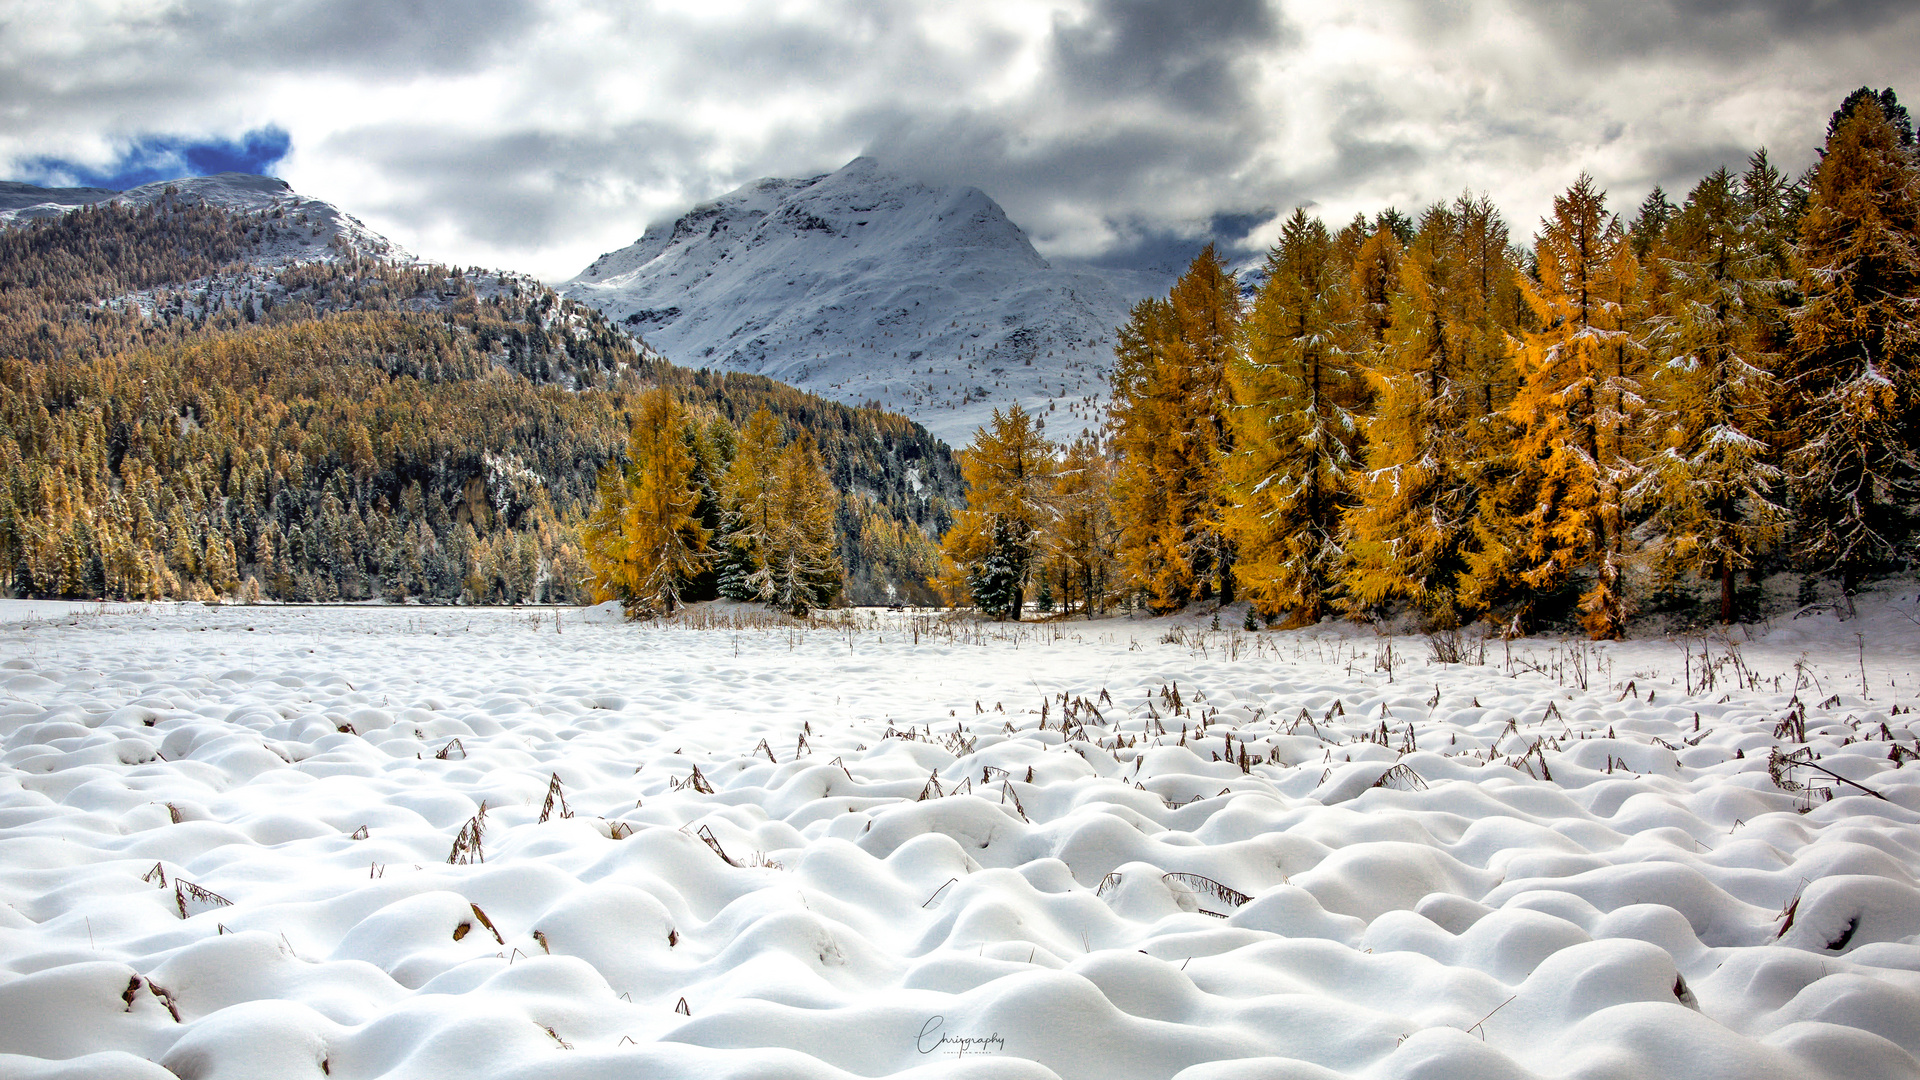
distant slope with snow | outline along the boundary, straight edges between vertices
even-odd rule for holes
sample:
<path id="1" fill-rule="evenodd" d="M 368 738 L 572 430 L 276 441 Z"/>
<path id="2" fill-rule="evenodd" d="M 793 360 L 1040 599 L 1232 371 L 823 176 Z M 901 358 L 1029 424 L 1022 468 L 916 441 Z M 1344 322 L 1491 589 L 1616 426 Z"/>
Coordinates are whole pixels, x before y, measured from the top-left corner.
<path id="1" fill-rule="evenodd" d="M 88 187 L 48 188 L 12 181 L 0 181 L 0 212 L 17 211 L 29 208 L 44 208 L 41 212 L 28 216 L 46 216 L 64 211 L 75 206 L 86 205 L 109 199 L 120 193 L 111 189 Z"/>
<path id="2" fill-rule="evenodd" d="M 259 215 L 273 219 L 281 228 L 265 231 L 251 261 L 267 266 L 316 258 L 363 256 L 398 262 L 415 262 L 412 254 L 329 202 L 297 194 L 283 179 L 231 172 L 209 176 L 162 181 L 119 192 L 95 188 L 39 188 L 17 183 L 0 184 L 0 228 L 64 214 L 80 206 L 109 202 L 140 208 L 170 197 L 178 201 L 203 203 L 237 215 Z"/>
<path id="3" fill-rule="evenodd" d="M 1056 439 L 1099 424 L 1115 330 L 1136 300 L 1166 287 L 1157 275 L 1050 264 L 990 197 L 971 187 L 929 187 L 862 157 L 833 173 L 807 179 L 763 179 L 696 207 L 668 225 L 655 226 L 633 245 L 604 255 L 559 291 L 596 307 L 680 364 L 760 373 L 847 403 L 874 401 L 913 417 L 942 438 L 962 445 L 994 409 L 1017 401 L 1045 418 Z"/>

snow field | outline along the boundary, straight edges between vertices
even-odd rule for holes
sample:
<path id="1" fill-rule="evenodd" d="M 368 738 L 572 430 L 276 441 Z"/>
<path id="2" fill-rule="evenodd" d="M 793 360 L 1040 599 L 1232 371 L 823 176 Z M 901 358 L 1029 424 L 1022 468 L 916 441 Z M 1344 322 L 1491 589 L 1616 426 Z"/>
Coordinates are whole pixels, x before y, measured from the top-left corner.
<path id="1" fill-rule="evenodd" d="M 1210 633 L 1178 620 L 986 628 L 920 617 L 859 615 L 845 626 L 790 626 L 724 609 L 699 614 L 706 627 L 624 625 L 590 611 L 5 604 L 0 632 L 0 1077 L 984 1077 L 1139 1078 L 1920 1077 L 1920 768 L 1913 767 L 1913 640 L 1895 611 L 1861 623 L 1785 625 L 1703 664 L 1690 644 L 1492 643 L 1484 664 L 1429 664 L 1424 641 L 1342 628 L 1287 634 Z"/>

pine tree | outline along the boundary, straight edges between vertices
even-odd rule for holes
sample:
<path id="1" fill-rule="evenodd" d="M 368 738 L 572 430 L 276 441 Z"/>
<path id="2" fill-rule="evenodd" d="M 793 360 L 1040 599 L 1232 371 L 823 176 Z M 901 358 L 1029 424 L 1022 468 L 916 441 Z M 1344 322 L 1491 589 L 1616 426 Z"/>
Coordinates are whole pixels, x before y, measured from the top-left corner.
<path id="1" fill-rule="evenodd" d="M 1877 96 L 1855 101 L 1849 115 L 1839 119 L 1812 180 L 1800 238 L 1803 304 L 1792 316 L 1791 364 L 1786 399 L 1795 445 L 1787 460 L 1798 500 L 1797 531 L 1801 555 L 1816 566 L 1837 567 L 1849 596 L 1869 569 L 1895 560 L 1912 528 L 1910 509 L 1902 503 L 1920 493 L 1920 447 L 1916 447 L 1916 400 L 1920 398 L 1920 168 L 1898 125 L 1889 121 Z"/>
<path id="2" fill-rule="evenodd" d="M 1584 578 L 1579 604 L 1587 630 L 1596 637 L 1620 637 L 1631 609 L 1627 573 L 1633 552 L 1624 505 L 1625 492 L 1638 477 L 1632 425 L 1640 408 L 1639 347 L 1628 331 L 1637 269 L 1623 228 L 1605 209 L 1604 195 L 1584 173 L 1555 204 L 1535 247 L 1538 281 L 1522 283 L 1522 294 L 1541 329 L 1525 333 L 1511 351 L 1524 382 L 1507 411 L 1517 429 L 1510 474 L 1500 491 L 1483 498 L 1463 594 L 1467 604 L 1490 608 L 1502 601 L 1516 601 L 1511 625 L 1524 624 L 1537 602 Z"/>
<path id="3" fill-rule="evenodd" d="M 983 614 L 1000 621 L 1018 621 L 1021 614 L 1023 591 L 1031 560 L 1033 537 L 1021 529 L 1017 521 L 994 516 L 989 521 L 980 554 L 967 564 L 965 574 L 966 588 L 975 607 Z"/>
<path id="4" fill-rule="evenodd" d="M 1197 256 L 1164 301 L 1149 300 L 1137 305 L 1117 344 L 1112 417 L 1115 464 L 1113 515 L 1120 529 L 1116 556 L 1126 577 L 1146 593 L 1152 608 L 1173 611 L 1198 598 L 1231 599 L 1234 551 L 1222 527 L 1221 468 L 1232 447 L 1226 369 L 1239 344 L 1241 316 L 1238 286 L 1210 245 Z"/>
<path id="5" fill-rule="evenodd" d="M 1636 258 L 1644 264 L 1654 253 L 1654 249 L 1665 237 L 1668 226 L 1678 211 L 1668 198 L 1662 187 L 1657 183 L 1640 205 L 1638 213 L 1628 229 L 1631 245 Z"/>
<path id="6" fill-rule="evenodd" d="M 969 486 L 967 506 L 942 541 L 948 555 L 961 570 L 972 601 L 984 613 L 997 619 L 1018 621 L 1034 560 L 1054 522 L 1053 496 L 1058 465 L 1055 447 L 1041 434 L 1030 415 L 1016 402 L 1005 411 L 995 410 L 990 428 L 977 429 L 972 447 L 960 454 L 960 468 Z"/>
<path id="7" fill-rule="evenodd" d="M 1660 361 L 1653 378 L 1654 421 L 1659 441 L 1631 498 L 1651 510 L 1658 566 L 1664 579 L 1687 571 L 1719 582 L 1721 622 L 1735 621 L 1735 573 L 1752 567 L 1781 531 L 1785 516 L 1774 495 L 1781 473 L 1771 459 L 1770 408 L 1775 395 L 1778 358 L 1767 351 L 1767 326 L 1788 283 L 1773 276 L 1774 265 L 1765 220 L 1771 208 L 1747 204 L 1739 182 L 1722 168 L 1698 183 L 1667 229 L 1665 312 L 1654 320 L 1654 339 Z"/>
<path id="8" fill-rule="evenodd" d="M 1268 276 L 1250 315 L 1246 349 L 1229 367 L 1236 441 L 1225 475 L 1225 528 L 1240 550 L 1236 577 L 1254 605 L 1268 619 L 1286 609 L 1300 622 L 1313 622 L 1326 612 L 1342 558 L 1337 532 L 1343 496 L 1353 464 L 1359 424 L 1353 411 L 1359 382 L 1340 343 L 1351 338 L 1340 317 L 1351 266 L 1342 262 L 1322 222 L 1296 209 L 1267 258 Z"/>
<path id="9" fill-rule="evenodd" d="M 1892 128 L 1894 136 L 1899 145 L 1909 148 L 1915 147 L 1915 131 L 1910 113 L 1898 100 L 1891 87 L 1877 92 L 1863 85 L 1848 95 L 1839 108 L 1831 115 L 1826 134 L 1828 144 L 1832 142 L 1842 123 L 1853 116 L 1865 103 L 1871 102 L 1878 106 L 1883 118 Z"/>
<path id="10" fill-rule="evenodd" d="M 693 484 L 694 461 L 682 436 L 683 410 L 670 391 L 659 387 L 641 396 L 631 430 L 625 467 L 612 463 L 599 475 L 599 502 L 586 524 L 586 553 L 595 600 L 618 599 L 630 615 L 671 614 L 679 602 L 686 582 L 705 567 L 707 532 L 693 516 L 700 498 Z"/>

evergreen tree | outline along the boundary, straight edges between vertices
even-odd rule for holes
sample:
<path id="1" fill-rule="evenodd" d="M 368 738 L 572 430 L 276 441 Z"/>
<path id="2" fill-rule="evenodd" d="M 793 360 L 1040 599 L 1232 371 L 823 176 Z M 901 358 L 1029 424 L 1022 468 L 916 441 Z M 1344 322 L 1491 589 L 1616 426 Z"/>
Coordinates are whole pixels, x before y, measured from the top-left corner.
<path id="1" fill-rule="evenodd" d="M 694 461 L 682 436 L 683 410 L 670 391 L 660 387 L 641 396 L 632 425 L 625 468 L 610 464 L 599 477 L 600 502 L 586 523 L 586 554 L 596 600 L 617 599 L 631 615 L 671 614 L 679 602 L 686 582 L 705 567 L 707 533 L 694 516 L 699 497 L 693 483 Z"/>
<path id="2" fill-rule="evenodd" d="M 1584 578 L 1579 604 L 1585 626 L 1596 638 L 1622 635 L 1632 599 L 1626 577 L 1632 552 L 1623 496 L 1638 476 L 1632 425 L 1640 408 L 1639 347 L 1628 331 L 1637 269 L 1623 228 L 1604 208 L 1604 195 L 1584 173 L 1567 193 L 1558 197 L 1534 249 L 1538 281 L 1522 283 L 1523 295 L 1541 329 L 1525 333 L 1511 351 L 1524 381 L 1508 412 L 1517 430 L 1510 475 L 1499 491 L 1483 497 L 1463 595 L 1467 603 L 1490 608 L 1501 601 L 1514 601 L 1513 626 L 1524 623 L 1538 601 Z"/>
<path id="3" fill-rule="evenodd" d="M 1905 501 L 1920 493 L 1920 453 L 1916 453 L 1916 400 L 1920 398 L 1920 177 L 1920 168 L 1898 125 L 1888 119 L 1877 96 L 1859 99 L 1837 123 L 1812 181 L 1800 239 L 1803 305 L 1792 314 L 1791 362 L 1786 409 L 1795 436 L 1788 463 L 1798 501 L 1797 531 L 1801 555 L 1813 564 L 1837 568 L 1849 596 L 1870 568 L 1896 560 L 1913 524 Z"/>
<path id="4" fill-rule="evenodd" d="M 1638 213 L 1629 227 L 1631 245 L 1636 258 L 1644 264 L 1654 253 L 1654 247 L 1664 239 L 1668 226 L 1678 211 L 1668 198 L 1662 187 L 1657 183 L 1640 205 Z"/>
<path id="5" fill-rule="evenodd" d="M 1246 348 L 1229 367 L 1236 438 L 1225 476 L 1225 528 L 1240 550 L 1235 576 L 1257 609 L 1269 618 L 1286 609 L 1302 622 L 1316 621 L 1328 608 L 1342 557 L 1337 532 L 1343 494 L 1353 466 L 1359 424 L 1353 411 L 1359 381 L 1340 343 L 1350 337 L 1340 317 L 1351 266 L 1339 260 L 1334 243 L 1321 222 L 1296 209 L 1267 257 L 1267 277 L 1250 315 Z"/>
<path id="6" fill-rule="evenodd" d="M 1794 275 L 1791 250 L 1798 236 L 1799 222 L 1805 208 L 1807 192 L 1804 186 L 1788 178 L 1772 164 L 1767 151 L 1763 147 L 1748 158 L 1748 170 L 1740 177 L 1740 196 L 1746 210 L 1752 242 L 1758 245 L 1769 260 L 1769 276 L 1786 280 Z"/>
<path id="7" fill-rule="evenodd" d="M 1898 100 L 1894 91 L 1890 87 L 1877 92 L 1866 86 L 1862 86 L 1851 93 L 1831 116 L 1826 133 L 1827 141 L 1830 145 L 1843 122 L 1855 115 L 1865 103 L 1871 102 L 1879 108 L 1882 117 L 1891 127 L 1894 138 L 1900 146 L 1911 148 L 1915 147 L 1915 130 L 1910 113 Z"/>
<path id="8" fill-rule="evenodd" d="M 1005 413 L 995 409 L 990 428 L 977 428 L 973 445 L 960 455 L 961 470 L 968 483 L 968 504 L 942 542 L 950 558 L 963 571 L 966 587 L 975 605 L 984 613 L 1001 620 L 1019 620 L 1033 563 L 1054 521 L 1053 497 L 1058 466 L 1055 447 L 1042 436 L 1030 415 L 1015 402 Z"/>
<path id="9" fill-rule="evenodd" d="M 1018 621 L 1021 614 L 1023 592 L 1032 556 L 1033 537 L 1013 519 L 994 517 L 987 522 L 987 532 L 979 553 L 966 567 L 966 587 L 972 603 L 983 614 L 998 621 Z"/>
<path id="10" fill-rule="evenodd" d="M 1664 313 L 1654 320 L 1654 339 L 1660 360 L 1652 384 L 1657 445 L 1632 499 L 1650 509 L 1658 566 L 1664 579 L 1686 571 L 1719 582 L 1721 622 L 1735 621 L 1735 575 L 1752 567 L 1781 531 L 1785 515 L 1774 494 L 1781 473 L 1771 459 L 1770 407 L 1775 395 L 1778 358 L 1768 351 L 1767 326 L 1788 283 L 1776 277 L 1765 221 L 1771 208 L 1746 202 L 1741 184 L 1722 168 L 1698 183 L 1670 225 Z"/>
<path id="11" fill-rule="evenodd" d="M 1113 515 L 1119 527 L 1117 558 L 1126 576 L 1146 593 L 1155 610 L 1172 611 L 1197 598 L 1231 599 L 1234 551 L 1222 527 L 1221 468 L 1232 447 L 1226 369 L 1239 344 L 1241 316 L 1238 286 L 1210 245 L 1197 256 L 1164 301 L 1149 300 L 1137 305 L 1117 344 L 1112 414 L 1115 466 Z"/>

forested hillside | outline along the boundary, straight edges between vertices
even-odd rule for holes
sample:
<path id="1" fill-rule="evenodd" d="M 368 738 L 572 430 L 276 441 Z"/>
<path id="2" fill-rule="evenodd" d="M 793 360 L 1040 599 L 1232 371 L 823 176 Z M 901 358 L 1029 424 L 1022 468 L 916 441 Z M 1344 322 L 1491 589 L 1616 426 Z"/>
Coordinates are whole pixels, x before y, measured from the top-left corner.
<path id="1" fill-rule="evenodd" d="M 296 222 L 264 214 L 233 215 L 192 200 L 164 200 L 138 210 L 99 205 L 0 233 L 0 584 L 15 595 L 136 598 L 235 595 L 304 600 L 404 597 L 489 602 L 582 600 L 585 573 L 578 533 L 603 466 L 623 454 L 637 393 L 667 384 L 686 404 L 689 444 L 736 424 L 760 405 L 813 436 L 842 496 L 835 539 L 854 600 L 926 599 L 934 537 L 944 528 L 958 475 L 945 447 L 902 417 L 825 402 L 766 380 L 690 373 L 645 354 L 597 314 L 519 276 L 344 257 L 263 269 L 246 258 Z"/>

